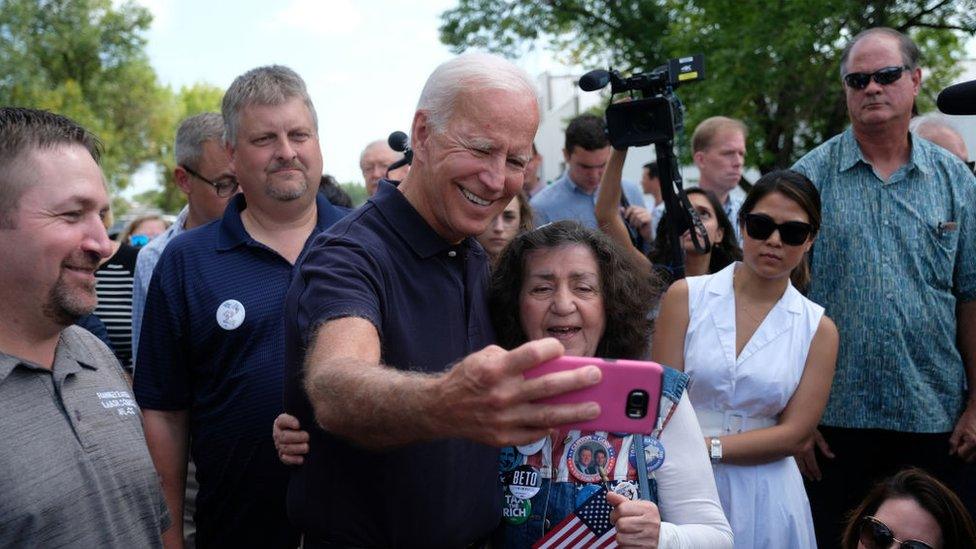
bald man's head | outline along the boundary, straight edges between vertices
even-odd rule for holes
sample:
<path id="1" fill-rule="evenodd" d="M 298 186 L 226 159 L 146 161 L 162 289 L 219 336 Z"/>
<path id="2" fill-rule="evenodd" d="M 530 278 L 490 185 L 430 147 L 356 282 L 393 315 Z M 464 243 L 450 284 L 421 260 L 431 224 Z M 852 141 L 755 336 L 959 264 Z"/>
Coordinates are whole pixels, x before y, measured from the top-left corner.
<path id="1" fill-rule="evenodd" d="M 385 177 L 388 166 L 399 160 L 403 157 L 402 153 L 397 152 L 390 148 L 386 140 L 376 140 L 367 145 L 361 153 L 360 165 L 368 195 L 372 196 L 376 192 L 378 181 Z M 390 179 L 401 180 L 410 167 L 404 166 L 390 173 Z"/>
<path id="2" fill-rule="evenodd" d="M 914 131 L 915 134 L 936 144 L 942 147 L 961 159 L 964 162 L 968 162 L 968 151 L 965 142 L 962 137 L 952 126 L 945 122 L 935 119 L 923 119 L 915 126 Z"/>

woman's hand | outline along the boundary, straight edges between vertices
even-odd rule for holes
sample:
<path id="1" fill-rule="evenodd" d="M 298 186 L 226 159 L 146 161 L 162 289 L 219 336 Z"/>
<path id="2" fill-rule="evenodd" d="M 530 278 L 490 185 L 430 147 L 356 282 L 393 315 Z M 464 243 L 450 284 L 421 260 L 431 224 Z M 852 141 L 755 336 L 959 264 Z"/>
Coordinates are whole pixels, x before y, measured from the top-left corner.
<path id="1" fill-rule="evenodd" d="M 617 493 L 609 492 L 607 496 L 607 502 L 615 509 L 611 512 L 610 519 L 617 531 L 616 540 L 619 547 L 657 548 L 660 530 L 660 516 L 658 508 L 654 503 L 643 500 L 633 501 Z"/>
<path id="2" fill-rule="evenodd" d="M 309 452 L 309 436 L 307 432 L 300 430 L 300 424 L 297 418 L 283 412 L 275 420 L 273 426 L 273 437 L 275 446 L 278 451 L 279 458 L 285 465 L 301 465 L 304 460 L 304 455 Z"/>
<path id="3" fill-rule="evenodd" d="M 623 214 L 629 224 L 638 231 L 645 240 L 649 242 L 654 239 L 651 233 L 652 223 L 652 214 L 648 209 L 638 206 L 631 205 L 627 207 Z"/>

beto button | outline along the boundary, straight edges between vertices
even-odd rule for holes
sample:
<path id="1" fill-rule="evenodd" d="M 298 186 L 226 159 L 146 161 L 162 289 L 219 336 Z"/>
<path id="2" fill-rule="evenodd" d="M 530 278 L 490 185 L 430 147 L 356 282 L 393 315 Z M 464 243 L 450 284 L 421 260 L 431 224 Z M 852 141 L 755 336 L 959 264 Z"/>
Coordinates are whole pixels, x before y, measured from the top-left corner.
<path id="1" fill-rule="evenodd" d="M 221 328 L 228 331 L 236 329 L 244 322 L 245 316 L 245 310 L 243 304 L 237 300 L 229 299 L 220 304 L 216 313 L 216 319 Z"/>
<path id="2" fill-rule="evenodd" d="M 541 490 L 542 478 L 537 468 L 527 465 L 521 465 L 506 475 L 507 479 L 506 485 L 509 493 L 518 498 L 527 500 L 536 495 Z"/>
<path id="3" fill-rule="evenodd" d="M 525 499 L 521 499 L 511 494 L 505 494 L 505 503 L 502 510 L 503 517 L 506 522 L 513 525 L 519 525 L 525 523 L 528 519 L 531 512 L 531 501 Z"/>
<path id="4" fill-rule="evenodd" d="M 645 445 L 644 449 L 647 472 L 650 473 L 658 469 L 663 465 L 665 458 L 665 448 L 658 438 L 646 436 L 644 438 Z M 629 462 L 632 467 L 637 468 L 637 463 L 635 450 L 636 448 L 636 441 L 630 446 Z"/>

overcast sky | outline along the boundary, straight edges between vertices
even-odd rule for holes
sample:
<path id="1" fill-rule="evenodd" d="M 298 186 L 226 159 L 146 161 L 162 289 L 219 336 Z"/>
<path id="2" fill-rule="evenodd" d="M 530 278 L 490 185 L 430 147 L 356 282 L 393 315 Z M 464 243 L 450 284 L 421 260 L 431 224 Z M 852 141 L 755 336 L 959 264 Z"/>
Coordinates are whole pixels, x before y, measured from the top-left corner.
<path id="1" fill-rule="evenodd" d="M 341 181 L 362 181 L 357 161 L 362 148 L 370 141 L 388 136 L 394 130 L 407 131 L 424 81 L 435 67 L 453 55 L 437 38 L 441 13 L 457 4 L 454 0 L 393 1 L 309 0 L 216 2 L 209 0 L 137 0 L 152 11 L 155 19 L 147 36 L 149 58 L 161 81 L 176 88 L 203 81 L 226 89 L 238 75 L 253 67 L 275 63 L 290 66 L 304 78 L 317 111 L 325 171 Z M 532 75 L 556 66 L 543 51 L 529 55 L 519 63 Z M 145 170 L 126 194 L 130 196 L 153 185 L 153 177 Z"/>
<path id="2" fill-rule="evenodd" d="M 437 39 L 441 13 L 457 4 L 455 0 L 425 0 L 414 2 L 383 0 L 354 1 L 350 0 L 239 0 L 232 3 L 209 0 L 136 0 L 151 10 L 155 18 L 147 35 L 149 58 L 161 81 L 175 89 L 198 82 L 206 82 L 226 89 L 237 75 L 257 66 L 275 63 L 288 65 L 304 77 L 317 111 L 325 171 L 343 182 L 362 180 L 357 161 L 361 150 L 370 141 L 388 136 L 394 130 L 408 131 L 418 96 L 427 77 L 436 66 L 453 55 Z M 546 51 L 535 51 L 517 62 L 534 77 L 545 70 L 564 71 Z M 152 170 L 142 170 L 125 194 L 130 196 L 157 185 Z M 976 56 L 976 42 L 970 42 L 970 57 Z"/>

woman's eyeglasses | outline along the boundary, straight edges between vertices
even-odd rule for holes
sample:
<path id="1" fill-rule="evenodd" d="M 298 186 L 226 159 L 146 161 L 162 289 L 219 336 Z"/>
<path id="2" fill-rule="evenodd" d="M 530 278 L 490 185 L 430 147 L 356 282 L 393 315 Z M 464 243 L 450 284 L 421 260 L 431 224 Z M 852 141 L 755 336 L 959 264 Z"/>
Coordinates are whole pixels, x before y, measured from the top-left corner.
<path id="1" fill-rule="evenodd" d="M 894 537 L 893 533 L 887 525 L 879 520 L 871 516 L 864 516 L 860 522 L 860 529 L 859 542 L 868 549 L 887 549 L 892 546 L 892 543 L 897 543 L 900 549 L 934 549 L 930 545 L 922 541 L 910 539 L 906 540 L 900 540 Z"/>
<path id="2" fill-rule="evenodd" d="M 909 70 L 909 66 L 890 66 L 878 70 L 872 73 L 866 73 L 858 72 L 845 74 L 843 79 L 847 86 L 853 89 L 861 90 L 867 87 L 872 79 L 880 85 L 887 85 L 891 84 L 899 79 L 904 71 Z"/>
<path id="3" fill-rule="evenodd" d="M 773 232 L 778 230 L 782 242 L 787 245 L 796 246 L 805 243 L 812 232 L 812 226 L 808 223 L 796 221 L 789 221 L 778 225 L 770 216 L 763 214 L 750 214 L 744 215 L 745 226 L 748 236 L 757 240 L 767 240 Z"/>

